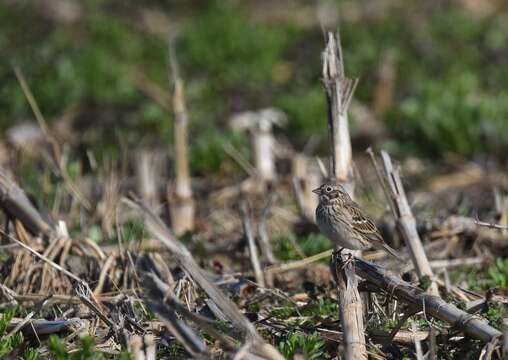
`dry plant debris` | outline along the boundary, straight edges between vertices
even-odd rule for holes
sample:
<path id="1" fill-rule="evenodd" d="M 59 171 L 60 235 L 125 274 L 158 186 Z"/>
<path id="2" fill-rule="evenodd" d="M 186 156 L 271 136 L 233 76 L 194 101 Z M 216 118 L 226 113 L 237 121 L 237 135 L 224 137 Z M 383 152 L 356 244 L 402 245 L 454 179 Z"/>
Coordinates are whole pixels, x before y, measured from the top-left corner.
<path id="1" fill-rule="evenodd" d="M 15 160 L 9 168 L 0 168 L 0 207 L 4 215 L 0 239 L 0 357 L 5 358 L 100 358 L 149 359 L 162 358 L 273 359 L 294 358 L 325 359 L 345 355 L 376 358 L 460 358 L 472 353 L 483 359 L 501 359 L 507 352 L 508 261 L 502 259 L 507 250 L 507 199 L 499 200 L 500 207 L 481 213 L 482 220 L 450 213 L 429 221 L 411 208 L 398 171 L 387 154 L 383 152 L 384 170 L 380 178 L 395 216 L 382 218 L 378 223 L 389 239 L 405 239 L 413 263 L 401 268 L 379 253 L 365 253 L 362 258 L 336 258 L 331 272 L 328 266 L 331 244 L 318 233 L 309 211 L 308 186 L 326 175 L 291 169 L 268 175 L 252 174 L 241 182 L 191 179 L 186 161 L 187 117 L 180 80 L 175 74 L 175 98 L 181 135 L 177 165 L 177 190 L 166 197 L 167 180 L 162 181 L 147 162 L 153 158 L 139 153 L 100 167 L 92 179 L 69 175 L 66 148 L 51 133 L 19 68 L 16 72 L 44 137 L 39 156 L 33 158 L 33 167 L 40 170 L 40 183 L 52 178 L 48 200 L 36 206 L 22 184 Z M 333 151 L 342 154 L 332 158 L 332 174 L 361 189 L 353 175 L 351 148 L 342 153 L 340 141 L 348 137 L 346 112 L 357 81 L 346 80 L 342 63 L 334 63 L 335 68 L 326 81 L 331 119 L 341 120 L 342 129 L 330 125 Z M 192 221 L 176 231 L 176 224 L 183 215 L 170 214 L 174 196 L 192 202 Z M 295 154 L 294 150 L 275 154 L 288 165 L 314 161 L 306 154 Z M 340 46 L 328 51 L 328 66 L 342 56 Z M 363 323 L 355 329 L 346 326 L 346 317 Z M 499 175 L 499 184 L 507 184 L 506 176 Z M 230 147 L 231 155 L 244 162 Z M 331 44 L 337 41 L 333 34 L 328 39 Z M 348 304 L 355 312 L 348 314 Z M 339 281 L 336 287 L 331 274 Z"/>

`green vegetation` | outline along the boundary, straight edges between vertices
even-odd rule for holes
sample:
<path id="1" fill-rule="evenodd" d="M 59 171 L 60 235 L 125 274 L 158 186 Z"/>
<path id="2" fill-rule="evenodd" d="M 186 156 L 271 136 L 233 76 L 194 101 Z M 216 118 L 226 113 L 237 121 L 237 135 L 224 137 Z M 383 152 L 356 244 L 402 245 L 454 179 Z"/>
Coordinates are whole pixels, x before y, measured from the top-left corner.
<path id="1" fill-rule="evenodd" d="M 189 355 L 181 344 L 177 341 L 170 341 L 169 346 L 165 347 L 159 351 L 158 351 L 157 355 L 161 357 L 163 359 L 188 359 Z"/>
<path id="2" fill-rule="evenodd" d="M 297 236 L 293 234 L 289 234 L 286 236 L 274 240 L 274 250 L 277 257 L 282 260 L 292 260 L 300 258 L 299 253 L 296 247 L 297 247 L 307 256 L 314 255 L 327 250 L 332 247 L 331 241 L 323 235 L 318 233 L 312 233 L 304 236 Z"/>
<path id="3" fill-rule="evenodd" d="M 289 359 L 293 358 L 294 355 L 299 354 L 303 355 L 305 359 L 328 359 L 330 355 L 323 350 L 325 344 L 318 333 L 308 334 L 304 334 L 297 332 L 290 332 L 283 341 L 280 342 L 279 347 L 280 352 L 285 358 Z"/>
<path id="4" fill-rule="evenodd" d="M 487 273 L 489 277 L 488 287 L 499 287 L 508 288 L 508 259 L 497 258 L 494 265 L 492 265 L 488 268 Z"/>
<path id="5" fill-rule="evenodd" d="M 503 330 L 503 319 L 506 319 L 508 316 L 508 307 L 504 304 L 489 304 L 487 312 L 483 315 L 488 319 L 490 325 L 500 330 Z"/>
<path id="6" fill-rule="evenodd" d="M 296 142 L 302 144 L 309 138 L 309 134 L 313 133 L 317 135 L 325 136 L 327 129 L 327 125 L 326 121 L 318 121 L 321 119 L 326 119 L 326 107 L 324 93 L 319 83 L 304 90 L 296 91 L 281 95 L 278 101 L 277 105 L 287 113 L 290 120 L 288 127 L 288 131 L 292 133 Z"/>
<path id="7" fill-rule="evenodd" d="M 392 330 L 397 325 L 398 321 L 388 317 L 384 318 L 374 317 L 366 324 L 368 330 L 383 330 L 388 332 Z"/>
<path id="8" fill-rule="evenodd" d="M 436 155 L 445 152 L 454 152 L 465 155 L 471 155 L 475 152 L 482 152 L 486 153 L 493 148 L 499 151 L 504 151 L 508 144 L 498 136 L 496 132 L 505 133 L 508 129 L 508 93 L 503 91 L 496 94 L 487 93 L 479 89 L 479 81 L 475 74 L 466 72 L 450 77 L 449 81 L 435 80 L 420 83 L 415 90 L 416 96 L 401 102 L 399 117 L 408 119 L 413 126 L 407 127 L 406 135 L 413 137 L 420 137 L 428 145 L 429 153 Z M 443 82 L 447 84 L 443 87 Z"/>
<path id="9" fill-rule="evenodd" d="M 471 268 L 467 270 L 462 269 L 460 276 L 464 276 L 467 283 L 468 288 L 478 291 L 484 291 L 493 288 L 508 288 L 508 259 L 496 258 L 495 262 L 484 271 L 477 268 Z M 508 307 L 504 304 L 495 300 L 488 303 L 486 310 L 483 315 L 488 319 L 490 325 L 498 329 L 502 330 L 503 327 L 502 320 L 508 317 Z M 459 303 L 459 307 L 463 307 L 463 305 Z M 457 274 L 452 277 L 455 278 Z"/>
<path id="10" fill-rule="evenodd" d="M 448 152 L 469 156 L 479 152 L 502 154 L 508 147 L 508 142 L 504 136 L 508 126 L 508 70 L 501 65 L 507 36 L 504 30 L 505 18 L 501 13 L 487 17 L 473 16 L 465 9 L 450 5 L 439 8 L 422 9 L 415 3 L 360 23 L 343 19 L 341 31 L 348 75 L 362 77 L 356 98 L 370 106 L 374 100 L 380 62 L 388 50 L 394 54 L 396 75 L 393 101 L 380 117 L 396 137 L 399 151 L 441 156 Z M 120 15 L 115 12 L 118 0 L 83 2 L 85 15 L 74 25 L 45 24 L 38 11 L 27 4 L 0 8 L 0 45 L 10 65 L 17 65 L 23 70 L 41 108 L 49 120 L 78 105 L 80 110 L 74 126 L 81 130 L 83 147 L 93 147 L 98 158 L 118 156 L 120 145 L 171 141 L 172 116 L 145 93 L 134 79 L 134 74 L 142 72 L 150 82 L 167 91 L 167 36 L 133 25 L 129 12 L 136 12 L 137 7 L 128 8 Z M 319 27 L 305 27 L 290 17 L 271 22 L 251 14 L 253 10 L 238 1 L 212 1 L 189 16 L 185 6 L 177 7 L 169 13 L 170 19 L 187 17 L 180 30 L 176 46 L 186 86 L 187 101 L 191 117 L 191 166 L 196 174 L 227 172 L 233 161 L 225 155 L 222 146 L 228 140 L 246 153 L 247 140 L 224 130 L 227 117 L 235 111 L 278 105 L 291 117 L 286 134 L 296 147 L 302 147 L 311 134 L 326 135 L 325 102 L 320 80 L 320 54 L 323 42 Z M 5 129 L 20 119 L 33 117 L 9 65 L 2 68 L 3 87 L 0 91 L 0 129 Z M 421 13 L 417 22 L 407 13 Z M 354 6 L 349 0 L 338 6 Z"/>
<path id="11" fill-rule="evenodd" d="M 239 170 L 239 165 L 228 155 L 224 149 L 224 144 L 230 144 L 234 149 L 237 155 L 245 159 L 249 160 L 249 148 L 247 139 L 239 133 L 233 133 L 228 131 L 222 132 L 215 130 L 214 129 L 197 138 L 190 151 L 190 165 L 195 175 L 218 174 L 216 173 L 228 174 L 232 172 L 231 170 Z"/>
<path id="12" fill-rule="evenodd" d="M 128 242 L 133 241 L 138 241 L 144 237 L 145 233 L 145 227 L 143 221 L 139 219 L 133 219 L 126 222 L 123 227 L 122 237 L 122 241 Z"/>
<path id="13" fill-rule="evenodd" d="M 274 66 L 280 61 L 291 33 L 290 29 L 286 26 L 281 27 L 262 25 L 249 20 L 248 14 L 241 8 L 228 1 L 217 1 L 212 3 L 199 19 L 199 22 L 192 22 L 186 30 L 186 34 L 183 38 L 182 51 L 185 56 L 181 58 L 188 67 L 199 71 L 196 75 L 207 76 L 207 83 L 208 91 L 217 90 L 221 91 L 246 87 L 244 90 L 254 90 L 263 91 L 265 87 L 272 78 Z"/>
<path id="14" fill-rule="evenodd" d="M 291 317 L 295 317 L 295 325 L 303 326 L 306 323 L 313 324 L 320 323 L 325 320 L 330 321 L 338 321 L 339 313 L 339 309 L 338 302 L 333 299 L 321 296 L 311 300 L 303 307 L 297 309 L 294 304 L 288 302 L 280 304 L 278 307 L 273 308 L 270 312 L 271 316 L 282 319 L 287 319 Z"/>
<path id="15" fill-rule="evenodd" d="M 126 352 L 123 352 L 119 355 L 114 357 L 95 351 L 94 350 L 94 342 L 92 337 L 86 336 L 81 338 L 80 348 L 76 351 L 69 354 L 65 344 L 58 336 L 52 335 L 49 339 L 48 344 L 49 350 L 52 356 L 56 360 L 104 360 L 108 359 L 127 360 L 131 359 L 130 355 Z"/>
<path id="16" fill-rule="evenodd" d="M 63 341 L 57 335 L 52 335 L 47 342 L 49 352 L 52 359 L 59 360 L 104 360 L 108 359 L 127 360 L 132 359 L 126 351 L 117 356 L 112 356 L 95 351 L 93 338 L 89 336 L 82 337 L 79 348 L 70 355 Z M 24 344 L 24 338 L 22 333 L 18 332 L 12 336 L 7 336 L 7 327 L 17 311 L 16 308 L 10 308 L 2 313 L 0 320 L 0 359 L 13 354 L 19 347 L 22 355 L 18 354 L 19 358 L 27 360 L 36 360 L 40 358 L 39 353 L 35 348 L 29 347 Z"/>
<path id="17" fill-rule="evenodd" d="M 325 297 L 321 297 L 311 300 L 301 311 L 302 315 L 311 317 L 312 319 L 310 321 L 315 324 L 315 323 L 320 322 L 326 319 L 329 321 L 338 321 L 339 317 L 339 306 L 337 300 Z"/>
<path id="18" fill-rule="evenodd" d="M 500 258 L 496 258 L 494 264 L 490 265 L 487 269 L 483 271 L 475 267 L 472 267 L 460 270 L 460 272 L 455 272 L 451 274 L 451 280 L 455 282 L 460 281 L 465 281 L 470 289 L 479 291 L 483 291 L 495 287 L 508 288 L 508 259 Z"/>
<path id="19" fill-rule="evenodd" d="M 8 332 L 7 331 L 7 326 L 14 316 L 16 312 L 16 308 L 12 308 L 5 311 L 0 319 L 0 358 L 3 358 L 20 346 L 23 342 L 23 335 L 19 332 L 15 334 L 10 336 L 6 336 Z M 29 353 L 27 350 L 27 356 L 33 356 L 31 350 Z M 34 359 L 33 357 L 30 359 Z"/>

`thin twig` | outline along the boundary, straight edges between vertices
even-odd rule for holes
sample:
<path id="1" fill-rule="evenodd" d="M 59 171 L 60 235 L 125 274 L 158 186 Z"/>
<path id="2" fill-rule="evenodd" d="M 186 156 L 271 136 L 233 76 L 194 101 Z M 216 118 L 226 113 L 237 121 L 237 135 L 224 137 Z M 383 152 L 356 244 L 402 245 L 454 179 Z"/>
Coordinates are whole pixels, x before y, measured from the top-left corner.
<path id="1" fill-rule="evenodd" d="M 251 177 L 256 177 L 257 175 L 257 171 L 254 166 L 251 165 L 248 160 L 244 158 L 238 150 L 234 147 L 232 143 L 227 141 L 223 144 L 223 148 L 226 153 L 227 154 L 234 160 L 235 160 L 240 167 Z"/>
<path id="2" fill-rule="evenodd" d="M 171 38 L 169 42 L 169 62 L 171 70 L 171 75 L 168 75 L 170 84 L 173 83 L 173 109 L 175 117 L 175 135 L 174 139 L 176 168 L 176 193 L 178 197 L 185 198 L 192 198 L 192 192 L 188 156 L 188 131 L 189 117 L 184 95 L 183 81 L 180 75 L 179 67 L 176 55 L 175 43 L 175 39 Z"/>
<path id="3" fill-rule="evenodd" d="M 171 74 L 168 74 L 169 79 L 169 83 L 173 85 L 173 95 L 174 129 L 175 174 L 176 172 L 175 190 L 173 196 L 169 196 L 171 208 L 171 219 L 175 234 L 179 236 L 194 228 L 194 220 L 195 206 L 193 196 L 189 163 L 188 155 L 189 151 L 188 136 L 189 116 L 185 99 L 184 88 L 184 83 L 180 75 L 179 67 L 176 55 L 175 38 L 171 37 L 168 47 L 169 57 L 169 63 L 171 70 Z"/>
<path id="4" fill-rule="evenodd" d="M 50 133 L 45 120 L 32 92 L 21 70 L 18 66 L 14 66 L 14 71 L 23 92 L 30 106 L 43 133 L 52 147 L 54 165 L 61 175 L 70 194 L 74 196 L 87 210 L 91 210 L 92 207 L 90 203 L 74 183 L 69 175 L 63 159 L 64 158 L 58 142 Z"/>
<path id="5" fill-rule="evenodd" d="M 256 246 L 250 218 L 247 204 L 244 200 L 240 206 L 244 231 L 246 237 L 248 242 L 249 252 L 249 257 L 251 261 L 256 281 L 261 287 L 265 287 L 265 282 L 259 259 L 257 247 Z"/>
<path id="6" fill-rule="evenodd" d="M 432 269 L 440 269 L 455 268 L 465 266 L 470 266 L 479 265 L 485 262 L 486 259 L 482 257 L 472 257 L 468 258 L 448 259 L 436 260 L 430 261 L 429 264 Z M 410 271 L 414 269 L 414 264 L 409 264 L 401 270 L 402 273 Z"/>
<path id="7" fill-rule="evenodd" d="M 275 256 L 268 236 L 267 227 L 267 223 L 268 217 L 270 213 L 271 208 L 277 197 L 277 192 L 272 192 L 269 197 L 267 203 L 263 209 L 259 220 L 258 229 L 259 242 L 261 250 L 266 260 L 269 264 L 273 264 L 277 262 L 277 260 Z"/>
<path id="8" fill-rule="evenodd" d="M 410 252 L 412 260 L 420 280 L 423 280 L 426 276 L 432 282 L 428 290 L 434 295 L 439 296 L 438 288 L 435 282 L 433 273 L 416 227 L 416 221 L 413 215 L 403 187 L 399 169 L 394 168 L 389 154 L 385 151 L 381 151 L 381 156 L 383 160 L 384 174 L 389 192 L 389 199 L 398 229 L 400 234 L 404 240 Z"/>
<path id="9" fill-rule="evenodd" d="M 97 285 L 93 291 L 95 295 L 99 295 L 102 292 L 107 275 L 111 267 L 112 267 L 116 260 L 114 255 L 110 255 L 109 257 L 104 264 L 101 270 L 101 271 Z"/>
<path id="10" fill-rule="evenodd" d="M 333 249 L 330 249 L 320 253 L 303 259 L 280 264 L 267 267 L 265 271 L 275 274 L 282 273 L 287 271 L 299 269 L 305 267 L 310 264 L 318 261 L 324 259 L 328 258 L 333 254 Z"/>
<path id="11" fill-rule="evenodd" d="M 46 122 L 34 97 L 29 87 L 22 71 L 18 66 L 14 66 L 14 71 L 18 81 L 27 100 L 32 110 L 40 128 L 42 132 L 50 141 L 51 145 L 58 146 L 55 140 L 50 134 Z M 57 149 L 56 154 L 60 154 Z M 58 147 L 54 148 L 58 149 Z"/>
<path id="12" fill-rule="evenodd" d="M 393 202 L 393 198 L 390 195 L 389 189 L 388 188 L 388 184 L 386 183 L 386 179 L 382 174 L 382 170 L 377 161 L 374 153 L 371 147 L 369 147 L 366 151 L 370 158 L 376 172 L 376 175 L 384 193 L 386 198 L 390 203 L 390 210 L 391 210 L 394 217 L 395 219 L 396 215 L 395 206 Z"/>
<path id="13" fill-rule="evenodd" d="M 54 294 L 48 301 L 49 304 L 80 304 L 81 302 L 79 296 L 72 295 L 58 294 Z M 39 301 L 48 296 L 45 294 L 27 294 L 23 295 L 17 295 L 14 297 L 17 302 L 32 302 Z M 118 295 L 105 295 L 104 294 L 96 296 L 97 300 L 101 303 L 113 303 L 117 301 Z M 123 292 L 124 293 L 132 293 L 133 295 L 135 289 L 131 289 Z"/>
<path id="14" fill-rule="evenodd" d="M 119 328 L 117 324 L 107 317 L 93 302 L 88 299 L 90 291 L 87 288 L 81 289 L 78 287 L 76 290 L 77 295 L 85 306 L 86 306 L 102 320 L 113 330 L 115 334 L 118 333 Z"/>
<path id="15" fill-rule="evenodd" d="M 477 214 L 475 214 L 475 216 L 474 223 L 479 226 L 497 229 L 502 230 L 508 230 L 508 226 L 492 223 L 481 221 L 479 219 Z"/>
<path id="16" fill-rule="evenodd" d="M 424 360 L 424 358 L 421 343 L 418 339 L 415 338 L 414 341 L 416 353 L 416 356 L 417 360 Z M 415 332 L 417 331 L 415 323 L 412 323 L 412 327 L 411 328 L 413 332 Z"/>
<path id="17" fill-rule="evenodd" d="M 305 203 L 303 190 L 301 185 L 301 181 L 298 177 L 293 177 L 292 180 L 292 186 L 296 201 L 300 214 L 304 220 L 305 221 L 312 223 L 313 221 L 312 215 L 307 207 Z"/>
<path id="18" fill-rule="evenodd" d="M 322 160 L 318 157 L 316 157 L 316 161 L 320 170 L 322 177 L 325 178 L 325 179 L 329 177 L 328 171 L 327 170 Z"/>

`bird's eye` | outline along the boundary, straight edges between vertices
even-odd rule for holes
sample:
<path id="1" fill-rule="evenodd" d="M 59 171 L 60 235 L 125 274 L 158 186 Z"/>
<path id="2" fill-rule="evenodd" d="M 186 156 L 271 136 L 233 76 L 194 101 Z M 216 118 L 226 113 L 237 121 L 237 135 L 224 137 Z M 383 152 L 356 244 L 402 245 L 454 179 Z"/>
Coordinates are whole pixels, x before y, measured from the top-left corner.
<path id="1" fill-rule="evenodd" d="M 326 192 L 331 192 L 332 191 L 332 187 L 328 186 L 327 188 L 326 186 Z"/>

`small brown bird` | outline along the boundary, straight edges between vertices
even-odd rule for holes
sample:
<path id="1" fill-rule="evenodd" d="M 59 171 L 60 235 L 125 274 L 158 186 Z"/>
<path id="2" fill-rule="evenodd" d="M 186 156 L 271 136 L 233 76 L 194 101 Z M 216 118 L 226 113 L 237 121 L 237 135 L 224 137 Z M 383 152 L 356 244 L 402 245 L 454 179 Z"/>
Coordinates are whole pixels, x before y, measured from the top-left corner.
<path id="1" fill-rule="evenodd" d="M 318 188 L 312 191 L 319 196 L 319 203 L 316 209 L 316 222 L 321 232 L 337 244 L 345 248 L 353 250 L 365 250 L 371 248 L 382 249 L 399 260 L 403 261 L 399 254 L 385 243 L 379 231 L 372 220 L 363 213 L 358 204 L 354 202 L 342 186 L 335 182 L 331 181 L 323 184 Z"/>

